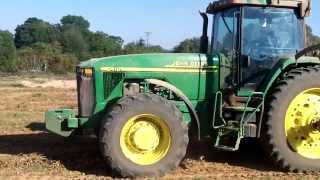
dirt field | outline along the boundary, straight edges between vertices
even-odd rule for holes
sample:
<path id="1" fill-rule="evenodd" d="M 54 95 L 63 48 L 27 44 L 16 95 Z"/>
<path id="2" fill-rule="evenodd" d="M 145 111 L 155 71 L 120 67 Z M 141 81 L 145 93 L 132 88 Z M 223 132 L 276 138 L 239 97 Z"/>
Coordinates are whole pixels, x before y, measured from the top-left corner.
<path id="1" fill-rule="evenodd" d="M 0 77 L 0 179 L 108 179 L 115 178 L 115 174 L 110 170 L 102 159 L 97 146 L 97 140 L 93 137 L 79 137 L 69 140 L 49 134 L 45 130 L 43 120 L 43 113 L 47 110 L 62 107 L 67 107 L 76 108 L 76 101 L 75 82 L 72 80 L 57 78 L 40 78 Z M 281 172 L 273 168 L 268 161 L 263 155 L 259 147 L 252 143 L 247 143 L 251 146 L 256 147 L 251 149 L 244 147 L 238 152 L 233 153 L 229 152 L 215 152 L 212 147 L 206 143 L 193 143 L 190 147 L 187 157 L 178 169 L 166 175 L 164 178 L 169 179 L 284 179 L 320 179 L 320 173 L 298 174 L 293 174 Z"/>

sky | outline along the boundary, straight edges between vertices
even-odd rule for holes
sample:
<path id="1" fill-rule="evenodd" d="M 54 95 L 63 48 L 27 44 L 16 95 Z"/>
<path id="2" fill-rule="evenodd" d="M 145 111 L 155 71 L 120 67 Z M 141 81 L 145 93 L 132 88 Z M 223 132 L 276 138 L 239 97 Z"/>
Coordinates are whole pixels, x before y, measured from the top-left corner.
<path id="1" fill-rule="evenodd" d="M 111 35 L 121 36 L 127 42 L 135 41 L 140 38 L 146 38 L 145 32 L 153 32 L 150 36 L 150 43 L 163 46 L 164 48 L 171 49 L 183 39 L 198 36 L 200 36 L 202 29 L 202 20 L 198 14 L 199 10 L 204 11 L 211 0 L 161 0 L 157 1 L 151 0 L 2 0 L 0 8 L 0 30 L 8 30 L 14 33 L 16 26 L 23 23 L 28 17 L 37 17 L 54 24 L 59 23 L 62 16 L 69 15 L 80 15 L 87 19 L 91 24 L 90 30 L 95 31 L 103 31 Z M 320 0 L 313 0 L 313 7 L 312 16 L 307 19 L 307 23 L 311 25 L 315 34 L 320 35 Z"/>

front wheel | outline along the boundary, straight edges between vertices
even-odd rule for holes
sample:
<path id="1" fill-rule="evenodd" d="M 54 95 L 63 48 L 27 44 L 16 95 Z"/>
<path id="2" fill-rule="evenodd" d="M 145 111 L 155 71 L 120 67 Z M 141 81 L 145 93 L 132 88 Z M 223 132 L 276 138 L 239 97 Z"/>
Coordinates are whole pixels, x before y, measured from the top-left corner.
<path id="1" fill-rule="evenodd" d="M 311 67 L 307 68 L 301 68 L 290 71 L 285 78 L 274 87 L 271 94 L 268 98 L 267 111 L 265 115 L 265 122 L 262 132 L 262 142 L 267 152 L 275 164 L 286 170 L 296 172 L 300 172 L 310 170 L 320 170 L 320 77 L 320 69 L 315 67 Z"/>
<path id="2" fill-rule="evenodd" d="M 162 175 L 166 172 L 176 168 L 185 156 L 188 143 L 188 131 L 187 126 L 183 123 L 182 114 L 174 104 L 159 96 L 150 94 L 138 94 L 140 95 L 126 97 L 121 100 L 112 107 L 108 112 L 105 117 L 100 130 L 100 148 L 103 155 L 108 161 L 111 167 L 117 171 L 124 177 L 151 176 L 158 176 Z"/>

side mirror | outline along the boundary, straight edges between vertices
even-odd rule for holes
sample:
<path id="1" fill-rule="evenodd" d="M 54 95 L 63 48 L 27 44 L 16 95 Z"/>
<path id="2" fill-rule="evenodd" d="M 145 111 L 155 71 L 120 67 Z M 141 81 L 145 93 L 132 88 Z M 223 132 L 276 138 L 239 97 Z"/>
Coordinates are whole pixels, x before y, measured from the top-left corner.
<path id="1" fill-rule="evenodd" d="M 251 63 L 251 57 L 248 55 L 242 55 L 241 60 L 242 64 L 241 62 L 242 66 L 242 67 L 246 68 L 250 67 Z"/>

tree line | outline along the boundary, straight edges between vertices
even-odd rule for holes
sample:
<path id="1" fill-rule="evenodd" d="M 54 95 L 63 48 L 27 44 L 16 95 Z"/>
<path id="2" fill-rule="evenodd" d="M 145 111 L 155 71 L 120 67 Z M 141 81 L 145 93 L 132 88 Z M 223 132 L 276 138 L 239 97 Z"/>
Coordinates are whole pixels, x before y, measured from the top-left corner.
<path id="1" fill-rule="evenodd" d="M 75 65 L 81 61 L 96 57 L 102 57 L 123 54 L 142 53 L 165 52 L 167 51 L 160 46 L 149 45 L 142 39 L 125 44 L 122 37 L 110 35 L 101 31 L 93 32 L 89 29 L 90 25 L 89 21 L 80 16 L 75 16 L 69 15 L 63 17 L 58 24 L 51 24 L 43 20 L 36 18 L 29 18 L 22 24 L 17 26 L 15 30 L 15 34 L 5 31 L 0 30 L 0 72 L 44 72 L 63 73 L 73 71 Z"/>
<path id="2" fill-rule="evenodd" d="M 41 72 L 64 73 L 73 71 L 75 65 L 84 60 L 96 57 L 102 57 L 125 54 L 154 53 L 170 52 L 158 45 L 148 45 L 144 39 L 140 39 L 136 41 L 125 44 L 122 38 L 118 36 L 111 35 L 101 31 L 93 32 L 89 29 L 90 25 L 89 21 L 80 16 L 69 15 L 62 17 L 59 24 L 53 24 L 37 18 L 29 18 L 22 24 L 17 26 L 15 30 L 15 34 L 5 31 L 0 30 L 0 72 Z M 178 53 L 195 53 L 199 52 L 200 46 L 200 38 L 196 37 L 184 40 L 174 47 L 173 52 Z M 320 38 L 312 33 L 312 30 L 308 25 L 307 30 L 307 45 L 320 44 Z"/>

